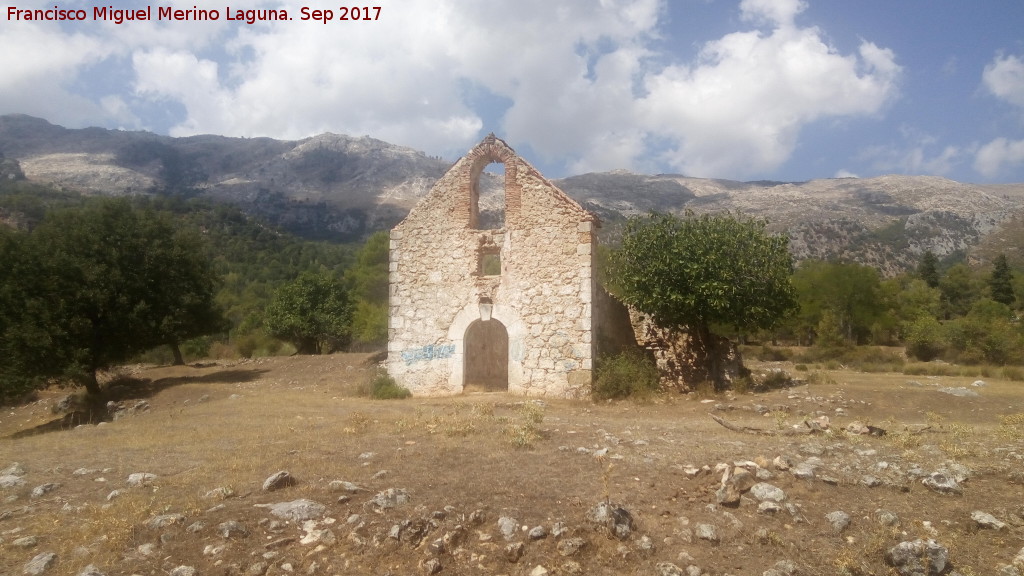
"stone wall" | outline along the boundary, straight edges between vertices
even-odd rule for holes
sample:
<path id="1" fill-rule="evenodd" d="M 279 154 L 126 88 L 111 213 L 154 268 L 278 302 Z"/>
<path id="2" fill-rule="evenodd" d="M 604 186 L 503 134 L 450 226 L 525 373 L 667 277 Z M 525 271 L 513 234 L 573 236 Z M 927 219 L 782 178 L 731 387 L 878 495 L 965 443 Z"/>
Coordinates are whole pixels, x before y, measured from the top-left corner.
<path id="1" fill-rule="evenodd" d="M 572 397 L 589 393 L 594 355 L 593 301 L 595 286 L 593 267 L 596 219 L 547 180 L 503 142 L 491 135 L 455 164 L 400 224 L 391 231 L 388 372 L 416 395 L 458 394 L 464 389 L 467 364 L 474 368 L 476 359 L 466 357 L 467 351 L 493 358 L 502 356 L 486 349 L 499 340 L 502 327 L 507 335 L 507 388 L 512 393 Z M 494 161 L 505 164 L 505 227 L 497 230 L 477 230 L 479 192 L 476 186 L 483 168 Z M 475 322 L 498 323 L 469 333 L 483 340 L 466 345 L 465 336 Z M 500 274 L 485 274 L 482 261 L 496 257 L 500 262 Z M 494 386 L 494 368 L 487 368 L 484 386 Z"/>
<path id="2" fill-rule="evenodd" d="M 714 380 L 712 372 L 713 368 L 708 356 L 707 345 L 726 350 L 718 367 L 722 382 L 730 384 L 744 373 L 742 359 L 736 346 L 727 338 L 711 335 L 709 343 L 702 343 L 690 332 L 676 328 L 666 328 L 654 323 L 650 317 L 632 308 L 628 308 L 637 344 L 653 354 L 660 372 L 662 389 L 667 391 L 690 392 L 700 383 Z"/>

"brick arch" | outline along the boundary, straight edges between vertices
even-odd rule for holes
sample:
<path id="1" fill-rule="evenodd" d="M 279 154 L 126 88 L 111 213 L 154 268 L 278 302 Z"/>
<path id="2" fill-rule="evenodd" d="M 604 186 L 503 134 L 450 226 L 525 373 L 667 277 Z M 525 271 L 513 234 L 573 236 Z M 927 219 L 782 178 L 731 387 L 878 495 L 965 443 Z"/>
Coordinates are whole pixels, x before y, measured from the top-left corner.
<path id="1" fill-rule="evenodd" d="M 506 227 L 519 215 L 521 190 L 518 184 L 518 156 L 507 144 L 492 133 L 467 154 L 466 167 L 460 177 L 460 188 L 469 200 L 469 215 L 468 228 L 479 229 L 479 179 L 485 167 L 493 162 L 503 164 L 505 169 L 504 183 L 505 209 L 505 223 Z"/>

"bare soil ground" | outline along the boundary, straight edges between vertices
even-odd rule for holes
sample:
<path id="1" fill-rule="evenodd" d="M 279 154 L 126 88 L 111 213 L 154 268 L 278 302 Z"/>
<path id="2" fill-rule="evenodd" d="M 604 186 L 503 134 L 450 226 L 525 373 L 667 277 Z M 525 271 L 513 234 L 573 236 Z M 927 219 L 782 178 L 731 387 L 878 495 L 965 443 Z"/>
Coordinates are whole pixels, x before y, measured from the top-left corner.
<path id="1" fill-rule="evenodd" d="M 161 575 L 189 565 L 200 575 L 359 574 L 668 574 L 667 562 L 703 575 L 761 575 L 783 560 L 793 574 L 896 574 L 885 562 L 885 551 L 901 541 L 932 537 L 948 550 L 952 568 L 965 576 L 1000 573 L 1024 547 L 1024 390 L 1020 383 L 987 379 L 984 387 L 972 387 L 973 379 L 820 371 L 807 384 L 761 394 L 666 398 L 643 404 L 533 399 L 480 391 L 454 398 L 375 401 L 357 396 L 376 368 L 368 355 L 340 354 L 330 356 L 274 358 L 181 367 L 127 366 L 113 391 L 128 408 L 144 400 L 149 407 L 99 425 L 58 421 L 50 407 L 68 391 L 46 391 L 36 403 L 0 411 L 0 469 L 24 481 L 0 489 L 0 573 L 16 575 L 41 552 L 57 554 L 46 574 L 78 575 L 90 564 L 106 575 Z M 748 492 L 735 507 L 721 506 L 715 496 L 722 477 L 715 465 L 747 462 L 751 472 L 785 492 L 790 509 L 764 513 Z M 623 540 L 586 518 L 593 507 L 606 500 L 630 513 L 634 530 Z M 709 412 L 737 425 L 778 432 L 825 414 L 831 419 L 831 432 L 793 436 L 744 434 L 719 426 Z M 326 507 L 311 523 L 276 518 L 265 505 L 307 498 Z M 960 494 L 940 494 L 921 484 L 922 477 L 938 469 L 959 470 L 969 469 Z M 855 419 L 888 430 L 883 437 L 854 435 L 841 430 Z M 267 476 L 286 469 L 297 483 L 271 492 L 260 489 Z M 772 464 L 778 456 L 792 464 L 815 463 L 813 477 L 801 478 Z M 384 510 L 372 500 L 389 488 L 409 499 Z M 985 529 L 970 518 L 979 509 L 1006 523 L 1003 529 Z M 824 516 L 838 510 L 850 515 L 850 526 L 837 531 Z M 157 476 L 138 488 L 126 483 L 133 472 Z M 961 398 L 939 390 L 959 386 L 978 394 Z M 701 538 L 702 523 L 715 527 L 717 542 Z M 498 522 L 501 517 L 515 519 L 511 534 L 503 534 Z M 899 517 L 895 526 L 880 522 L 880 509 Z M 540 525 L 547 535 L 533 540 L 528 531 Z M 354 493 L 332 482 L 340 480 L 360 486 Z M 866 486 L 865 475 L 876 477 L 880 485 Z M 793 367 L 782 362 L 753 368 Z"/>

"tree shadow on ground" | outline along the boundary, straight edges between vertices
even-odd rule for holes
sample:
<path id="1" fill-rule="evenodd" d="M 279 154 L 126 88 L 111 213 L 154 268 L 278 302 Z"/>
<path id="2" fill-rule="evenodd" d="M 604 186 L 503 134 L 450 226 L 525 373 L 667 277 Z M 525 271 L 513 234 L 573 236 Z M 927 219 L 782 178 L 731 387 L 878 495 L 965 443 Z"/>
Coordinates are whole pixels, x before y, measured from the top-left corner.
<path id="1" fill-rule="evenodd" d="M 151 398 L 160 392 L 176 386 L 195 383 L 208 384 L 232 384 L 253 381 L 268 370 L 260 369 L 243 370 L 230 369 L 194 376 L 182 376 L 153 379 L 128 376 L 117 376 L 102 386 L 102 396 L 96 397 L 76 394 L 72 395 L 66 413 L 58 418 L 12 434 L 7 438 L 16 439 L 46 433 L 72 429 L 78 426 L 113 421 L 116 412 L 126 407 L 121 403 L 132 400 L 141 401 Z"/>

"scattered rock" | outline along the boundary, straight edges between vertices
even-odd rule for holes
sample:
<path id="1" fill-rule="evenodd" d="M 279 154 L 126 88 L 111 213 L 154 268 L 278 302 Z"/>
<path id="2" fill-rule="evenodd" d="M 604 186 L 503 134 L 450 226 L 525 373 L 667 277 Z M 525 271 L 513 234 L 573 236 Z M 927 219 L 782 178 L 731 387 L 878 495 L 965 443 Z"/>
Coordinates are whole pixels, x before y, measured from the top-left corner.
<path id="1" fill-rule="evenodd" d="M 14 475 L 0 475 L 0 488 L 16 488 L 25 485 L 25 480 L 18 476 Z"/>
<path id="2" fill-rule="evenodd" d="M 137 547 L 137 551 L 141 556 L 146 557 L 152 556 L 156 551 L 156 545 L 152 543 L 147 543 L 141 545 Z"/>
<path id="3" fill-rule="evenodd" d="M 758 513 L 767 514 L 773 514 L 778 512 L 782 510 L 782 507 L 778 503 L 771 501 L 764 501 L 759 504 L 757 509 Z"/>
<path id="4" fill-rule="evenodd" d="M 594 525 L 606 527 L 612 535 L 620 540 L 624 540 L 628 538 L 632 532 L 633 528 L 633 519 L 631 514 L 625 509 L 619 506 L 609 502 L 600 502 L 589 510 L 586 515 L 586 519 Z"/>
<path id="5" fill-rule="evenodd" d="M 369 501 L 364 505 L 371 507 L 378 513 L 407 504 L 411 500 L 408 492 L 404 489 L 389 488 L 377 494 Z"/>
<path id="6" fill-rule="evenodd" d="M 270 507 L 270 513 L 276 517 L 297 522 L 320 518 L 326 513 L 326 506 L 307 499 L 299 499 L 294 501 L 277 503 L 269 505 L 259 505 L 262 507 Z"/>
<path id="7" fill-rule="evenodd" d="M 186 517 L 180 514 L 164 514 L 162 515 L 154 516 L 146 522 L 146 527 L 151 530 L 157 530 L 176 524 L 184 524 Z"/>
<path id="8" fill-rule="evenodd" d="M 548 534 L 546 529 L 542 526 L 537 526 L 528 531 L 528 538 L 531 540 L 540 540 L 545 538 Z"/>
<path id="9" fill-rule="evenodd" d="M 560 555 L 566 557 L 570 557 L 575 555 L 581 551 L 586 545 L 586 541 L 580 537 L 570 537 L 562 540 L 558 542 L 557 549 Z"/>
<path id="10" fill-rule="evenodd" d="M 24 574 L 31 576 L 37 576 L 43 573 L 53 566 L 58 556 L 52 552 L 45 552 L 39 554 L 34 557 L 25 565 L 23 570 Z"/>
<path id="11" fill-rule="evenodd" d="M 75 405 L 75 398 L 73 394 L 69 394 L 60 398 L 53 406 L 51 410 L 55 414 L 62 414 L 71 411 Z"/>
<path id="12" fill-rule="evenodd" d="M 504 555 L 508 562 L 513 563 L 517 563 L 524 553 L 525 547 L 522 542 L 514 542 L 516 543 L 511 543 L 505 546 L 504 551 Z"/>
<path id="13" fill-rule="evenodd" d="M 695 534 L 697 538 L 713 543 L 718 543 L 720 539 L 715 526 L 710 524 L 697 524 L 695 528 Z"/>
<path id="14" fill-rule="evenodd" d="M 666 562 L 662 562 L 655 565 L 656 574 L 659 576 L 686 576 L 684 570 L 672 563 Z"/>
<path id="15" fill-rule="evenodd" d="M 330 481 L 329 489 L 334 492 L 342 492 L 355 493 L 363 491 L 367 491 L 367 489 L 351 482 L 339 480 Z"/>
<path id="16" fill-rule="evenodd" d="M 226 539 L 235 537 L 236 538 L 242 538 L 249 535 L 249 531 L 244 525 L 237 521 L 233 520 L 230 520 L 217 525 L 217 532 L 221 537 Z"/>
<path id="17" fill-rule="evenodd" d="M 551 573 L 542 565 L 538 565 L 530 572 L 530 576 L 547 576 Z"/>
<path id="18" fill-rule="evenodd" d="M 38 498 L 43 496 L 50 492 L 54 491 L 62 485 L 58 483 L 47 483 L 36 487 L 32 490 L 31 495 L 32 498 Z"/>
<path id="19" fill-rule="evenodd" d="M 155 481 L 158 477 L 157 475 L 150 473 L 146 473 L 133 473 L 128 476 L 127 481 L 128 486 L 133 487 L 140 487 L 148 485 Z"/>
<path id="20" fill-rule="evenodd" d="M 890 511 L 882 509 L 877 509 L 875 512 L 875 517 L 880 524 L 887 526 L 894 526 L 900 523 L 898 516 Z"/>
<path id="21" fill-rule="evenodd" d="M 170 571 L 169 576 L 197 576 L 198 574 L 197 569 L 191 566 L 186 566 L 182 565 L 177 567 Z"/>
<path id="22" fill-rule="evenodd" d="M 443 568 L 441 562 L 436 558 L 430 558 L 423 561 L 420 566 L 422 571 L 426 574 L 431 575 L 438 574 Z"/>
<path id="23" fill-rule="evenodd" d="M 829 522 L 834 532 L 837 533 L 841 532 L 847 528 L 851 521 L 850 515 L 842 511 L 836 511 L 827 513 L 825 517 Z"/>
<path id="24" fill-rule="evenodd" d="M 956 479 L 944 472 L 938 471 L 926 476 L 922 481 L 923 484 L 934 491 L 942 493 L 962 494 L 962 489 Z"/>
<path id="25" fill-rule="evenodd" d="M 727 482 L 719 487 L 715 494 L 716 500 L 717 503 L 724 506 L 738 506 L 742 495 L 733 484 Z"/>
<path id="26" fill-rule="evenodd" d="M 919 539 L 912 541 L 904 541 L 891 548 L 886 552 L 885 559 L 888 564 L 894 567 L 901 576 L 929 576 L 941 574 L 945 571 L 948 561 L 948 550 L 932 539 L 925 540 Z"/>
<path id="27" fill-rule="evenodd" d="M 303 545 L 333 545 L 337 540 L 335 534 L 328 528 L 320 528 L 318 523 L 312 520 L 308 520 L 303 523 L 302 529 L 305 533 L 299 542 Z M 360 525 L 354 531 L 360 531 Z"/>
<path id="28" fill-rule="evenodd" d="M 235 493 L 233 489 L 229 487 L 219 487 L 205 493 L 203 498 L 209 500 L 223 500 L 232 497 Z"/>
<path id="29" fill-rule="evenodd" d="M 983 387 L 987 385 L 986 381 L 980 380 L 975 380 L 971 385 L 971 386 L 976 387 Z"/>
<path id="30" fill-rule="evenodd" d="M 262 486 L 262 491 L 272 491 L 295 485 L 296 481 L 294 477 L 292 477 L 288 471 L 283 470 L 275 473 L 268 477 L 264 482 Z"/>
<path id="31" fill-rule="evenodd" d="M 762 482 L 753 485 L 750 489 L 750 495 L 759 501 L 781 502 L 785 500 L 786 496 L 783 490 L 771 484 Z"/>
<path id="32" fill-rule="evenodd" d="M 115 421 L 125 417 L 130 416 L 149 411 L 150 406 L 147 400 L 140 400 L 129 406 L 114 402 L 108 402 L 107 407 L 110 414 Z"/>
<path id="33" fill-rule="evenodd" d="M 497 524 L 500 532 L 506 541 L 510 541 L 515 538 L 518 528 L 518 521 L 512 517 L 503 516 L 498 519 Z"/>
<path id="34" fill-rule="evenodd" d="M 11 546 L 18 548 L 23 548 L 25 549 L 35 547 L 38 543 L 38 538 L 34 536 L 27 536 L 25 537 L 18 538 L 11 542 Z"/>
<path id="35" fill-rule="evenodd" d="M 1006 523 L 998 520 L 992 515 L 980 510 L 976 510 L 971 513 L 971 518 L 980 528 L 997 530 L 1001 530 L 1007 527 Z"/>
<path id="36" fill-rule="evenodd" d="M 860 480 L 861 484 L 867 487 L 872 488 L 882 485 L 882 481 L 875 476 L 867 475 L 863 475 Z"/>
<path id="37" fill-rule="evenodd" d="M 77 576 L 107 576 L 99 570 L 99 568 L 91 564 L 83 569 Z"/>
<path id="38" fill-rule="evenodd" d="M 943 393 L 959 397 L 977 397 L 980 395 L 978 393 L 965 387 L 948 387 L 946 388 L 938 388 L 937 391 Z"/>

